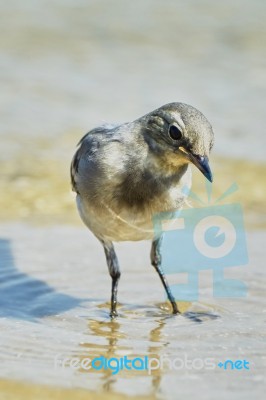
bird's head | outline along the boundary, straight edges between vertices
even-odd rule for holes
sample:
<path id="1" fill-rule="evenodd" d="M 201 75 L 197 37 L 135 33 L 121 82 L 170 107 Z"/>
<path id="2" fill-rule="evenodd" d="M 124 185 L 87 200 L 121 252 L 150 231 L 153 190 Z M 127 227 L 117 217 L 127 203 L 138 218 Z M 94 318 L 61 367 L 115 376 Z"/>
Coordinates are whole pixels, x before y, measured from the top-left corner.
<path id="1" fill-rule="evenodd" d="M 213 144 L 213 131 L 211 125 L 203 114 L 192 106 L 182 103 L 169 103 L 139 119 L 143 123 L 144 121 L 144 129 L 143 131 L 145 139 L 149 145 L 151 151 L 173 168 L 187 164 L 192 163 L 199 169 L 208 180 L 212 182 L 212 174 L 209 165 L 209 154 Z"/>

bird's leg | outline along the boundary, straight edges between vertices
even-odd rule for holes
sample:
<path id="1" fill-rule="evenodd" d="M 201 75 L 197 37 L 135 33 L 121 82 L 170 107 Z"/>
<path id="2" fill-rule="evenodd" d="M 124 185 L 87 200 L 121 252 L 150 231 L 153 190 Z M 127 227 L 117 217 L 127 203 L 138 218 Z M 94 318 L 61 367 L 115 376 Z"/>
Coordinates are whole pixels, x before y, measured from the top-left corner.
<path id="1" fill-rule="evenodd" d="M 116 305 L 117 307 L 117 296 L 118 282 L 121 274 L 120 273 L 118 261 L 112 242 L 103 240 L 101 240 L 102 244 L 103 244 L 106 257 L 107 265 L 108 265 L 109 273 L 112 279 L 111 301 L 110 317 L 113 318 L 117 316 Z"/>
<path id="2" fill-rule="evenodd" d="M 177 306 L 175 299 L 172 294 L 164 273 L 161 266 L 161 261 L 160 246 L 162 238 L 161 236 L 160 238 L 155 240 L 152 242 L 151 253 L 151 264 L 152 264 L 159 275 L 165 289 L 168 298 L 171 303 L 173 311 L 173 314 L 177 314 L 180 313 Z"/>

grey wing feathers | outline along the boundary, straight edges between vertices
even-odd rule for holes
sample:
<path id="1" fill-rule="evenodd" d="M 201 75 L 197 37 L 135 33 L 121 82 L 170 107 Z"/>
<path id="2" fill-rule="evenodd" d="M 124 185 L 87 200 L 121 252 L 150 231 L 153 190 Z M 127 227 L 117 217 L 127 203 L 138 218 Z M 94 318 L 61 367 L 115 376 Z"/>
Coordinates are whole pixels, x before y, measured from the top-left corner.
<path id="1" fill-rule="evenodd" d="M 94 134 L 101 133 L 105 134 L 106 133 L 115 128 L 119 125 L 116 124 L 108 124 L 101 126 L 94 129 L 85 134 L 78 143 L 76 153 L 75 153 L 71 163 L 70 173 L 71 175 L 71 180 L 72 190 L 78 193 L 76 182 L 76 178 L 78 173 L 79 164 L 80 160 L 86 152 L 87 150 L 85 143 L 86 142 L 88 137 Z"/>
<path id="2" fill-rule="evenodd" d="M 72 190 L 78 193 L 76 186 L 76 184 L 75 177 L 78 172 L 78 167 L 80 158 L 79 149 L 78 149 L 75 154 L 72 160 L 71 165 L 70 171 L 71 179 Z"/>

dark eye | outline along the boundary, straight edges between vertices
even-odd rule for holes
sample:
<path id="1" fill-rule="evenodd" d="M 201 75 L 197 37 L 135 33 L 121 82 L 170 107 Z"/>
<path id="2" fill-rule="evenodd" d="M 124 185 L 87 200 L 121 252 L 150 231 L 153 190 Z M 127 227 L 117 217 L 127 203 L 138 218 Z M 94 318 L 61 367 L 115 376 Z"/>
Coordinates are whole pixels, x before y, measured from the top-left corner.
<path id="1" fill-rule="evenodd" d="M 182 134 L 178 127 L 174 125 L 171 125 L 169 128 L 169 137 L 170 135 L 171 139 L 176 140 L 180 140 L 182 136 Z"/>

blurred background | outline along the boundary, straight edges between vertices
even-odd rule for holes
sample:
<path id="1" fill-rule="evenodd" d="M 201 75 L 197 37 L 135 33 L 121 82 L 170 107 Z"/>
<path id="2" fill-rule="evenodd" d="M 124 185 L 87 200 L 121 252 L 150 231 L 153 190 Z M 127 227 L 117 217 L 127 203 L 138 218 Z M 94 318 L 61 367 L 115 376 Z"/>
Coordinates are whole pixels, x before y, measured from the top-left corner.
<path id="1" fill-rule="evenodd" d="M 213 160 L 216 175 L 214 188 L 220 195 L 233 181 L 239 185 L 238 199 L 247 207 L 248 216 L 253 213 L 252 221 L 261 224 L 261 219 L 254 214 L 261 212 L 265 194 L 261 180 L 265 171 L 265 144 L 264 121 L 266 105 L 266 37 L 265 16 L 266 6 L 264 0 L 243 0 L 216 2 L 205 0 L 201 1 L 151 0 L 140 1 L 108 0 L 29 0 L 24 3 L 14 0 L 1 2 L 0 69 L 1 141 L 0 218 L 15 218 L 73 222 L 77 221 L 73 199 L 69 190 L 69 164 L 79 138 L 90 129 L 104 122 L 122 122 L 133 120 L 166 103 L 174 101 L 186 102 L 201 110 L 211 122 L 216 135 Z"/>
<path id="2" fill-rule="evenodd" d="M 262 0 L 225 0 L 221 2 L 209 0 L 26 0 L 0 0 L 1 13 L 0 40 L 0 232 L 1 323 L 0 350 L 0 377 L 17 380 L 104 392 L 104 396 L 133 395 L 176 399 L 176 392 L 191 399 L 199 382 L 206 390 L 197 393 L 198 398 L 222 399 L 232 393 L 241 400 L 261 396 L 264 379 L 261 363 L 263 355 L 261 317 L 265 311 L 263 300 L 265 276 L 263 245 L 265 241 L 265 187 L 266 35 L 266 2 Z M 110 282 L 101 248 L 80 221 L 75 208 L 75 197 L 70 188 L 69 167 L 77 142 L 90 129 L 104 122 L 124 122 L 135 119 L 166 103 L 176 101 L 187 102 L 202 111 L 213 125 L 216 139 L 211 162 L 214 173 L 214 199 L 221 195 L 235 182 L 240 189 L 225 201 L 242 203 L 247 228 L 258 232 L 250 231 L 250 264 L 255 268 L 249 270 L 251 297 L 244 310 L 241 301 L 225 303 L 225 310 L 216 306 L 213 299 L 195 307 L 206 312 L 207 322 L 197 326 L 187 318 L 165 320 L 170 309 L 155 302 L 164 299 L 158 279 L 148 266 L 148 245 L 140 243 L 133 248 L 120 248 L 121 264 L 129 269 L 122 280 L 119 294 L 121 318 L 116 322 L 109 322 L 108 315 Z M 246 357 L 258 367 L 252 374 L 235 376 L 182 371 L 178 375 L 161 370 L 153 376 L 113 376 L 106 372 L 93 375 L 93 379 L 76 371 L 53 369 L 53 357 L 59 353 L 74 357 L 122 354 L 148 355 L 173 354 L 189 350 L 196 357 Z M 89 398 L 89 392 L 54 392 L 39 386 L 22 387 L 14 382 L 0 381 L 0 391 L 8 398 Z M 206 195 L 203 177 L 194 169 L 194 190 L 201 199 Z M 212 313 L 222 314 L 222 319 L 213 322 Z M 209 294 L 208 285 L 203 297 Z M 97 264 L 97 274 L 92 273 Z"/>

